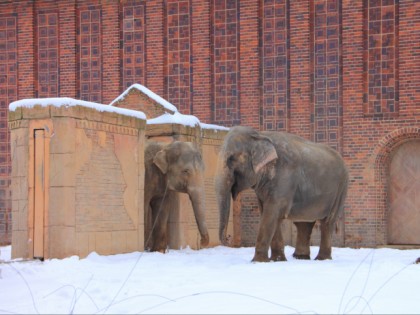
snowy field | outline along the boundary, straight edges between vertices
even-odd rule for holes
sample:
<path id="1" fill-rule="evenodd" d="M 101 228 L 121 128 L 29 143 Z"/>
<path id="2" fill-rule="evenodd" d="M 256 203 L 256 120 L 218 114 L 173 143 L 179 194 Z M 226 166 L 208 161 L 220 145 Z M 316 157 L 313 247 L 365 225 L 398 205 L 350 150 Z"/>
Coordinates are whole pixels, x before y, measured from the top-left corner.
<path id="1" fill-rule="evenodd" d="M 221 246 L 197 251 L 189 249 L 171 250 L 166 254 L 137 252 L 104 257 L 92 252 L 85 260 L 74 256 L 63 260 L 53 259 L 43 262 L 10 260 L 11 247 L 0 247 L 0 314 L 44 314 L 48 313 L 75 314 L 85 313 L 94 314 L 135 314 L 139 313 L 216 314 L 288 313 L 319 314 L 420 314 L 420 264 L 413 263 L 420 255 L 420 250 L 333 248 L 333 261 L 305 261 L 292 259 L 293 247 L 286 247 L 287 262 L 250 263 L 255 248 L 230 248 Z M 311 247 L 311 259 L 317 255 L 318 247 Z"/>

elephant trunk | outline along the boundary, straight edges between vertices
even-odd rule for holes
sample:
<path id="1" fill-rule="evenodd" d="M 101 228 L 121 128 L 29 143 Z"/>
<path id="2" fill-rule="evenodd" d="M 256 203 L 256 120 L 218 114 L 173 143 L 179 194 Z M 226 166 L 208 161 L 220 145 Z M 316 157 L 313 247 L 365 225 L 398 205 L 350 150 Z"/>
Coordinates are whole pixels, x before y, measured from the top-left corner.
<path id="1" fill-rule="evenodd" d="M 227 236 L 226 237 L 230 212 L 231 196 L 232 185 L 233 179 L 233 175 L 225 168 L 222 173 L 216 177 L 216 186 L 217 198 L 219 210 L 219 240 L 223 245 L 228 246 L 229 242 Z"/>
<path id="2" fill-rule="evenodd" d="M 204 247 L 208 246 L 209 242 L 209 236 L 205 217 L 204 194 L 204 187 L 200 186 L 188 191 L 188 194 L 190 198 L 192 205 L 196 221 L 201 237 L 200 246 Z"/>

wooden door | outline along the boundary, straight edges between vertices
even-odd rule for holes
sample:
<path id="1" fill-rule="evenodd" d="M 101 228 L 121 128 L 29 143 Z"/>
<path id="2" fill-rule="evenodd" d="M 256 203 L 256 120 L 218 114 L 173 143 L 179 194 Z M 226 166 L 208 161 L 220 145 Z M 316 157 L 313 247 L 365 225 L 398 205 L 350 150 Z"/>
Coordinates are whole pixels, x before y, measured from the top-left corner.
<path id="1" fill-rule="evenodd" d="M 38 130 L 34 130 L 34 138 L 35 143 L 34 156 L 34 233 L 33 240 L 34 250 L 33 254 L 34 258 L 44 259 L 44 221 L 45 197 L 44 193 L 45 189 L 44 184 L 45 183 L 44 179 L 45 151 L 44 130 L 40 129 Z"/>
<path id="2" fill-rule="evenodd" d="M 389 244 L 420 245 L 420 140 L 412 140 L 401 145 L 396 151 L 392 158 L 390 165 L 389 205 L 390 209 L 388 223 L 388 240 Z"/>

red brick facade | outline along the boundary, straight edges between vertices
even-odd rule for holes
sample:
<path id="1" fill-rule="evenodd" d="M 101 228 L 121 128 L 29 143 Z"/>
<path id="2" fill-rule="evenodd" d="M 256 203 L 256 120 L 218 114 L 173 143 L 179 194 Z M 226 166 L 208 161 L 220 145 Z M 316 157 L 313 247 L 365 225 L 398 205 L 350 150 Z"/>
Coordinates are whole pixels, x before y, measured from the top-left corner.
<path id="1" fill-rule="evenodd" d="M 342 153 L 349 168 L 351 180 L 345 211 L 345 229 L 335 244 L 350 246 L 388 245 L 388 216 L 392 210 L 388 198 L 390 176 L 389 163 L 401 144 L 407 141 L 420 141 L 420 3 L 415 0 L 204 0 L 123 0 L 119 1 L 71 0 L 60 1 L 38 0 L 0 0 L 0 243 L 9 243 L 11 230 L 9 176 L 11 167 L 7 123 L 7 105 L 18 99 L 38 97 L 70 97 L 108 104 L 131 84 L 140 83 L 173 103 L 182 113 L 196 115 L 202 122 L 226 125 L 248 125 L 261 130 L 280 130 L 292 132 L 314 141 L 327 143 Z M 238 244 L 249 244 L 255 236 L 258 213 L 252 194 L 248 193 L 242 197 L 242 207 L 234 207 L 243 228 L 235 240 Z"/>

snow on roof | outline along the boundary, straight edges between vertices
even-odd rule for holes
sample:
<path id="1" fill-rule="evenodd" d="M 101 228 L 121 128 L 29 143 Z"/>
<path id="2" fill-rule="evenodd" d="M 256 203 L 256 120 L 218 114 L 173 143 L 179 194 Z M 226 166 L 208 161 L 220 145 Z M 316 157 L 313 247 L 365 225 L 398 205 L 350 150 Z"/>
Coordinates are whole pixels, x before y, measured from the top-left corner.
<path id="1" fill-rule="evenodd" d="M 199 124 L 202 129 L 228 130 L 229 128 L 217 125 L 201 123 L 199 119 L 195 116 L 190 115 L 186 115 L 176 112 L 173 114 L 165 113 L 158 117 L 151 119 L 147 119 L 147 124 L 179 124 L 193 127 Z"/>
<path id="2" fill-rule="evenodd" d="M 218 125 L 212 124 L 200 123 L 201 128 L 203 129 L 207 129 L 224 130 L 229 130 L 230 128 Z"/>
<path id="3" fill-rule="evenodd" d="M 133 89 L 136 89 L 147 95 L 147 96 L 155 101 L 167 109 L 173 112 L 177 112 L 178 111 L 176 107 L 172 104 L 155 93 L 150 90 L 144 86 L 140 84 L 136 83 L 127 88 L 124 92 L 110 103 L 111 106 L 114 106 L 115 103 L 125 98 L 129 91 Z"/>
<path id="4" fill-rule="evenodd" d="M 19 107 L 33 108 L 36 104 L 45 107 L 50 105 L 58 107 L 63 107 L 81 106 L 91 108 L 96 110 L 100 112 L 112 112 L 141 119 L 146 120 L 146 116 L 143 112 L 121 108 L 116 107 L 97 103 L 74 99 L 66 97 L 60 98 L 47 98 L 29 99 L 25 99 L 17 101 L 10 103 L 9 108 L 10 111 L 15 111 Z"/>
<path id="5" fill-rule="evenodd" d="M 176 112 L 173 114 L 165 113 L 162 115 L 152 119 L 147 119 L 147 124 L 172 124 L 172 123 L 176 124 L 180 124 L 193 127 L 197 125 L 200 125 L 200 122 L 198 118 L 194 116 L 190 115 L 184 115 L 178 112 Z"/>

